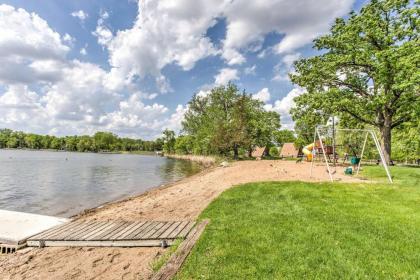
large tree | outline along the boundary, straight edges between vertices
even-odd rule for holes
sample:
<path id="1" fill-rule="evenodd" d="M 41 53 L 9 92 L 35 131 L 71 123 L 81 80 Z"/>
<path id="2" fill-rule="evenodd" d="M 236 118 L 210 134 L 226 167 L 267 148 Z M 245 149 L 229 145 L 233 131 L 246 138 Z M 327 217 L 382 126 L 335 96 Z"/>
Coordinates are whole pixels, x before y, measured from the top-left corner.
<path id="1" fill-rule="evenodd" d="M 306 89 L 306 93 L 296 99 L 297 108 L 294 110 L 295 114 L 312 114 L 316 109 L 358 121 L 362 124 L 375 127 L 380 131 L 382 144 L 386 160 L 389 161 L 391 156 L 391 130 L 412 119 L 414 109 L 420 105 L 419 85 L 420 79 L 420 45 L 418 29 L 419 20 L 418 11 L 418 1 L 414 2 L 406 0 L 372 0 L 357 13 L 353 12 L 347 19 L 337 19 L 328 35 L 320 37 L 314 41 L 314 47 L 321 51 L 320 55 L 300 60 L 295 63 L 296 72 L 290 75 L 293 82 Z"/>
<path id="2" fill-rule="evenodd" d="M 204 154 L 210 154 L 215 153 L 227 155 L 233 152 L 234 157 L 237 158 L 239 153 L 240 148 L 251 151 L 254 145 L 265 146 L 272 142 L 273 132 L 280 128 L 280 122 L 279 115 L 274 112 L 267 112 L 263 107 L 263 103 L 252 98 L 251 95 L 239 91 L 237 87 L 230 83 L 226 86 L 213 88 L 208 96 L 203 96 L 195 95 L 189 103 L 189 108 L 185 115 L 183 123 L 183 131 L 190 136 L 194 147 L 194 152 Z"/>

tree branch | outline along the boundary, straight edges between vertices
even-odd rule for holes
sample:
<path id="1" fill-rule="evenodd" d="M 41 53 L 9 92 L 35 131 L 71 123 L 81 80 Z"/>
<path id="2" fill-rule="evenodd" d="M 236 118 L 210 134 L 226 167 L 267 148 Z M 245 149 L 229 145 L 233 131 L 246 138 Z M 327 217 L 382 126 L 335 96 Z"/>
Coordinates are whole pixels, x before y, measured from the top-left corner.
<path id="1" fill-rule="evenodd" d="M 362 89 L 353 85 L 342 81 L 338 79 L 337 79 L 332 82 L 335 83 L 331 85 L 336 86 L 343 86 L 347 87 L 365 97 L 370 97 L 369 93 Z"/>
<path id="2" fill-rule="evenodd" d="M 394 128 L 405 122 L 409 121 L 411 119 L 411 115 L 407 115 L 407 116 L 402 117 L 399 119 L 393 122 L 392 121 L 391 128 Z"/>
<path id="3" fill-rule="evenodd" d="M 344 107 L 340 108 L 345 112 L 349 114 L 360 121 L 362 121 L 362 122 L 376 126 L 379 125 L 376 122 L 372 121 L 370 121 L 349 110 L 348 108 Z"/>

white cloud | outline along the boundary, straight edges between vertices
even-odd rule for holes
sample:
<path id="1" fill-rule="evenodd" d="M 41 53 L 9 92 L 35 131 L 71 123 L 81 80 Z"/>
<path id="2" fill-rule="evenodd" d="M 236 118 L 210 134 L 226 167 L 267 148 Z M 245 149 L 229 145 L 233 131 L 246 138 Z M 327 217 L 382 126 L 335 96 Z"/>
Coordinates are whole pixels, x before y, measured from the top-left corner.
<path id="1" fill-rule="evenodd" d="M 288 1 L 278 0 L 266 0 L 244 1 L 231 1 L 224 6 L 224 14 L 227 19 L 227 33 L 224 42 L 224 51 L 231 52 L 232 49 L 237 50 L 245 50 L 252 45 L 254 51 L 258 50 L 262 43 L 266 34 L 273 32 L 286 35 L 280 41 L 275 48 L 278 53 L 286 53 L 294 50 L 310 42 L 317 36 L 328 30 L 331 23 L 335 18 L 343 15 L 350 10 L 353 0 L 334 1 L 326 0 L 315 1 L 307 0 Z"/>
<path id="2" fill-rule="evenodd" d="M 88 14 L 82 10 L 78 10 L 80 11 L 73 11 L 71 14 L 72 17 L 75 17 L 79 19 L 82 23 L 88 18 Z"/>
<path id="3" fill-rule="evenodd" d="M 45 21 L 35 14 L 31 14 L 22 9 L 15 9 L 14 7 L 2 4 L 0 8 L 0 64 L 8 67 L 0 67 L 0 81 L 7 84 L 26 83 L 30 83 L 39 78 L 40 73 L 36 73 L 30 66 L 35 61 L 58 60 L 63 60 L 70 49 L 64 42 L 63 37 L 58 33 L 52 30 Z"/>
<path id="4" fill-rule="evenodd" d="M 158 135 L 163 126 L 177 127 L 185 109 L 181 104 L 172 115 L 169 109 L 159 103 L 147 104 L 158 94 L 171 91 L 170 81 L 161 71 L 168 65 L 176 65 L 186 71 L 191 70 L 198 61 L 209 56 L 219 55 L 230 65 L 245 64 L 247 52 L 257 52 L 262 56 L 268 51 L 261 48 L 266 35 L 273 32 L 282 35 L 273 50 L 283 56 L 281 67 L 289 69 L 294 50 L 308 43 L 316 36 L 326 31 L 334 18 L 349 11 L 353 0 L 334 1 L 324 0 L 317 1 L 303 0 L 290 1 L 278 0 L 235 1 L 223 0 L 208 1 L 204 0 L 170 0 L 150 1 L 138 1 L 138 15 L 131 28 L 123 30 L 114 30 L 105 22 L 109 15 L 106 11 L 101 11 L 94 34 L 99 44 L 108 51 L 109 72 L 97 65 L 66 58 L 74 42 L 74 38 L 67 34 L 61 35 L 50 27 L 47 22 L 35 14 L 7 5 L 0 5 L 0 63 L 8 67 L 0 67 L 0 87 L 5 92 L 0 92 L 1 104 L 0 126 L 5 125 L 15 128 L 61 133 L 89 133 L 99 129 L 108 129 L 127 135 Z M 225 18 L 227 26 L 226 35 L 220 47 L 214 46 L 206 34 L 209 28 L 216 24 L 217 18 Z M 239 80 L 238 70 L 230 66 L 222 69 L 215 77 L 215 85 L 225 84 L 230 80 Z M 157 92 L 145 93 L 136 87 L 135 81 L 148 77 L 155 81 Z M 284 111 L 287 101 L 287 97 L 265 106 L 278 111 Z M 83 11 L 74 11 L 74 16 L 83 22 L 89 16 Z M 244 69 L 245 75 L 251 75 L 255 70 L 252 66 Z M 270 96 L 262 93 L 258 97 L 268 101 Z M 85 47 L 79 51 L 83 55 Z M 17 103 L 25 105 L 19 107 Z"/>
<path id="5" fill-rule="evenodd" d="M 332 21 L 350 10 L 353 0 L 332 1 L 328 0 L 313 1 L 309 0 L 286 1 L 282 0 L 259 0 L 250 2 L 243 0 L 230 1 L 222 0 L 209 1 L 201 0 L 184 0 L 180 1 L 162 0 L 160 1 L 138 1 L 139 9 L 138 16 L 131 28 L 118 31 L 114 36 L 112 31 L 105 26 L 102 16 L 94 33 L 100 44 L 108 48 L 110 65 L 115 68 L 114 78 L 124 79 L 126 83 L 136 76 L 144 77 L 148 75 L 158 77 L 162 75 L 161 70 L 169 64 L 177 64 L 184 70 L 189 70 L 193 68 L 196 62 L 208 56 L 220 54 L 229 65 L 243 64 L 246 60 L 245 55 L 247 51 L 265 53 L 261 48 L 265 36 L 271 32 L 284 35 L 273 49 L 279 53 L 288 53 L 310 42 L 317 36 L 327 31 Z M 216 23 L 216 18 L 225 17 L 227 25 L 226 37 L 223 41 L 221 51 L 217 49 L 205 35 L 208 29 Z"/>
<path id="6" fill-rule="evenodd" d="M 91 34 L 95 36 L 96 36 L 99 44 L 105 47 L 106 46 L 111 42 L 114 36 L 113 35 L 112 31 L 106 26 L 105 21 L 105 20 L 109 18 L 109 14 L 105 11 L 101 11 L 100 14 L 97 24 L 96 30 Z"/>
<path id="7" fill-rule="evenodd" d="M 293 121 L 290 114 L 290 110 L 294 105 L 295 104 L 293 100 L 296 97 L 304 93 L 304 89 L 300 88 L 293 88 L 287 95 L 281 99 L 274 102 L 274 104 L 266 104 L 265 107 L 266 110 L 270 110 L 275 111 L 279 113 L 281 117 L 281 120 L 282 128 L 289 129 L 293 129 L 294 125 Z"/>
<path id="8" fill-rule="evenodd" d="M 87 54 L 87 51 L 85 47 L 84 47 L 80 49 L 80 54 L 84 56 L 88 55 Z"/>
<path id="9" fill-rule="evenodd" d="M 344 15 L 349 12 L 354 0 L 344 0 L 338 1 L 322 0 L 318 1 L 304 0 L 291 1 L 277 0 L 258 0 L 249 2 L 245 0 L 237 0 L 235 1 L 217 1 L 212 3 L 219 6 L 219 13 L 226 18 L 227 24 L 226 38 L 223 43 L 223 52 L 222 56 L 226 59 L 229 65 L 240 64 L 245 61 L 242 51 L 247 51 L 256 52 L 261 50 L 265 36 L 272 32 L 279 34 L 284 35 L 274 49 L 279 53 L 288 53 L 311 42 L 315 38 L 321 34 L 327 32 L 331 24 L 336 18 Z"/>
<path id="10" fill-rule="evenodd" d="M 97 65 L 76 60 L 68 60 L 66 56 L 70 48 L 62 42 L 71 41 L 69 34 L 62 36 L 51 29 L 45 21 L 35 14 L 30 14 L 22 9 L 16 9 L 10 6 L 0 5 L 0 33 L 5 35 L 0 37 L 0 62 L 6 62 L 8 67 L 0 68 L 0 86 L 6 90 L 0 93 L 0 127 L 4 127 L 41 133 L 52 133 L 60 135 L 93 133 L 98 130 L 110 130 L 124 135 L 139 136 L 149 138 L 159 134 L 163 126 L 172 123 L 170 113 L 166 107 L 156 103 L 148 105 L 141 100 L 150 100 L 156 98 L 156 93 L 149 93 L 135 92 L 124 96 L 115 91 L 116 88 L 123 89 L 123 85 L 115 82 L 112 71 L 108 72 Z M 164 88 L 166 80 L 162 79 L 160 82 Z"/>
<path id="11" fill-rule="evenodd" d="M 256 65 L 252 65 L 254 66 L 247 67 L 244 69 L 244 73 L 247 75 L 256 75 Z"/>
<path id="12" fill-rule="evenodd" d="M 230 81 L 239 80 L 238 74 L 238 70 L 236 69 L 228 68 L 224 68 L 219 71 L 219 73 L 214 77 L 215 79 L 215 84 L 216 86 L 225 85 Z"/>
<path id="13" fill-rule="evenodd" d="M 260 90 L 260 91 L 253 95 L 251 96 L 255 99 L 261 101 L 265 103 L 269 101 L 271 97 L 268 88 L 264 88 Z"/>
<path id="14" fill-rule="evenodd" d="M 109 55 L 109 62 L 114 69 L 115 77 L 124 77 L 130 79 L 136 76 L 143 78 L 147 75 L 158 77 L 158 81 L 163 80 L 161 70 L 166 66 L 173 63 L 177 64 L 184 70 L 191 70 L 197 61 L 207 56 L 217 54 L 209 38 L 204 36 L 208 28 L 216 23 L 213 16 L 217 14 L 217 6 L 207 1 L 199 1 L 191 0 L 175 1 L 165 0 L 163 1 L 139 1 L 139 14 L 132 28 L 120 31 L 112 38 L 110 33 L 103 29 L 103 25 L 98 24 L 96 32 L 101 44 L 107 45 Z"/>
<path id="15" fill-rule="evenodd" d="M 178 104 L 176 109 L 167 122 L 167 124 L 166 128 L 173 130 L 178 133 L 182 128 L 182 122 L 184 119 L 185 114 L 188 110 L 188 105 L 183 106 L 185 105 Z"/>
<path id="16" fill-rule="evenodd" d="M 272 80 L 277 81 L 289 81 L 289 77 L 288 74 L 292 72 L 294 72 L 293 63 L 301 57 L 301 53 L 291 53 L 283 56 L 281 60 L 274 68 L 274 74 L 275 74 Z"/>

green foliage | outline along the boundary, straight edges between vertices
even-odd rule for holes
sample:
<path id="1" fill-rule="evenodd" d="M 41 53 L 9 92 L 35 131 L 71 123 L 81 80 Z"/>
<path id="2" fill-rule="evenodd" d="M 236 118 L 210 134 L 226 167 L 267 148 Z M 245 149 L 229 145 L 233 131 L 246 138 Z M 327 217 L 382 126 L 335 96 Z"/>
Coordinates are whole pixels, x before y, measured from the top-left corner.
<path id="1" fill-rule="evenodd" d="M 399 179 L 396 185 L 363 183 L 357 184 L 286 182 L 256 183 L 248 184 L 227 190 L 207 207 L 200 217 L 211 221 L 175 279 L 417 279 L 419 275 L 420 257 L 420 168 L 392 168 L 391 172 Z M 380 174 L 386 180 L 385 172 L 379 167 L 365 168 L 369 175 Z"/>
<path id="2" fill-rule="evenodd" d="M 255 100 L 245 92 L 241 93 L 235 85 L 230 83 L 226 86 L 213 88 L 208 96 L 201 96 L 195 95 L 189 103 L 189 108 L 182 123 L 184 132 L 190 136 L 189 140 L 189 145 L 193 148 L 193 153 L 202 154 L 218 154 L 228 156 L 232 153 L 236 159 L 239 155 L 239 150 L 244 149 L 250 152 L 255 145 L 262 146 L 268 146 L 273 140 L 273 132 L 280 128 L 280 119 L 278 114 L 274 112 L 268 112 L 264 110 L 262 102 Z"/>
<path id="3" fill-rule="evenodd" d="M 0 148 L 18 148 L 41 149 L 49 149 L 73 151 L 86 152 L 111 151 L 150 151 L 161 150 L 163 146 L 163 140 L 159 138 L 154 141 L 144 141 L 140 139 L 120 138 L 113 134 L 108 132 L 98 132 L 93 136 L 74 136 L 58 137 L 46 135 L 44 136 L 31 133 L 26 134 L 18 131 L 13 131 L 9 129 L 0 129 Z"/>
<path id="4" fill-rule="evenodd" d="M 373 0 L 361 9 L 360 13 L 352 13 L 348 19 L 337 19 L 329 34 L 314 40 L 315 48 L 322 51 L 321 55 L 303 59 L 295 63 L 296 72 L 290 75 L 293 82 L 306 89 L 307 93 L 295 98 L 296 106 L 291 112 L 295 121 L 299 135 L 309 140 L 315 124 L 324 124 L 328 115 L 338 115 L 343 122 L 356 122 L 363 126 L 367 125 L 379 128 L 386 157 L 389 161 L 391 153 L 391 130 L 412 119 L 414 109 L 420 107 L 420 97 L 419 93 L 420 77 L 419 65 L 420 61 L 420 47 L 418 27 L 419 20 L 418 13 L 418 6 L 407 0 Z"/>
<path id="5" fill-rule="evenodd" d="M 163 151 L 168 154 L 171 154 L 175 152 L 175 145 L 176 141 L 175 136 L 175 132 L 171 130 L 165 129 L 163 132 L 163 140 L 164 144 L 163 147 Z"/>
<path id="6" fill-rule="evenodd" d="M 269 151 L 269 155 L 273 157 L 278 157 L 279 155 L 279 151 L 277 147 L 273 146 L 274 147 L 270 147 Z"/>
<path id="7" fill-rule="evenodd" d="M 177 138 L 176 139 L 175 148 L 175 152 L 178 154 L 193 154 L 194 152 L 194 139 L 192 136 L 188 135 L 182 135 Z"/>
<path id="8" fill-rule="evenodd" d="M 280 146 L 281 146 L 285 143 L 295 142 L 296 138 L 293 131 L 285 129 L 286 130 L 282 130 L 274 131 L 274 141 Z"/>

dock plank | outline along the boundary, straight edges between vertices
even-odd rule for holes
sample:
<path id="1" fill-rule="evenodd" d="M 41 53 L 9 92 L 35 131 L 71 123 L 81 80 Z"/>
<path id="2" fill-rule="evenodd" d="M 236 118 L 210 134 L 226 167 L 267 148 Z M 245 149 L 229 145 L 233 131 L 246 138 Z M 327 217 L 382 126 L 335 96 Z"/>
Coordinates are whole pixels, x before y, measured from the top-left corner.
<path id="1" fill-rule="evenodd" d="M 121 236 L 119 236 L 115 238 L 119 240 L 122 239 L 128 239 L 127 237 L 132 233 L 138 229 L 139 228 L 143 226 L 146 222 L 142 221 L 144 222 L 138 222 L 134 223 L 133 227 L 132 227 L 125 232 L 120 235 Z"/>
<path id="2" fill-rule="evenodd" d="M 175 229 L 174 230 L 174 231 L 169 234 L 167 238 L 170 239 L 176 238 L 181 231 L 186 227 L 189 222 L 190 221 L 184 221 Z"/>
<path id="3" fill-rule="evenodd" d="M 71 225 L 63 230 L 49 235 L 43 238 L 44 239 L 62 239 L 77 229 L 81 226 L 82 226 L 84 222 L 76 222 L 74 223 L 69 223 L 73 225 Z"/>
<path id="4" fill-rule="evenodd" d="M 97 236 L 101 234 L 110 228 L 115 224 L 113 223 L 106 222 L 102 227 L 91 234 L 85 237 L 84 240 L 94 240 L 96 237 Z"/>
<path id="5" fill-rule="evenodd" d="M 190 222 L 185 226 L 183 230 L 177 235 L 177 238 L 185 238 L 187 235 L 191 230 L 193 228 L 195 224 L 195 222 L 191 222 L 193 221 Z"/>
<path id="6" fill-rule="evenodd" d="M 163 227 L 162 227 L 158 230 L 152 235 L 148 238 L 152 239 L 156 239 L 165 231 L 172 225 L 175 223 L 173 222 L 166 222 Z"/>
<path id="7" fill-rule="evenodd" d="M 157 231 L 162 228 L 165 224 L 164 222 L 159 222 L 155 227 L 146 233 L 142 236 L 140 236 L 140 239 L 150 239 L 151 236 Z"/>
<path id="8" fill-rule="evenodd" d="M 101 230 L 108 225 L 108 223 L 103 221 L 99 222 L 98 221 L 98 226 L 97 226 L 89 232 L 87 232 L 78 239 L 82 240 L 86 240 L 91 236 L 95 234 Z"/>
<path id="9" fill-rule="evenodd" d="M 101 223 L 96 221 L 92 221 L 90 224 L 90 226 L 84 230 L 79 232 L 80 233 L 74 234 L 73 238 L 77 240 L 80 239 L 87 234 L 94 231 L 104 223 Z"/>
<path id="10" fill-rule="evenodd" d="M 131 235 L 126 238 L 129 239 L 139 239 L 138 236 L 139 236 L 150 230 L 150 229 L 156 225 L 156 222 L 152 221 L 148 221 L 138 230 L 137 231 L 132 233 Z"/>
<path id="11" fill-rule="evenodd" d="M 77 227 L 79 228 L 74 229 L 71 233 L 63 238 L 65 240 L 70 240 L 74 239 L 80 234 L 84 232 L 94 225 L 96 224 L 91 222 L 87 222 Z"/>
<path id="12" fill-rule="evenodd" d="M 170 227 L 159 236 L 159 238 L 163 239 L 168 238 L 169 234 L 171 234 L 182 222 L 177 221 L 179 222 L 174 222 Z"/>

